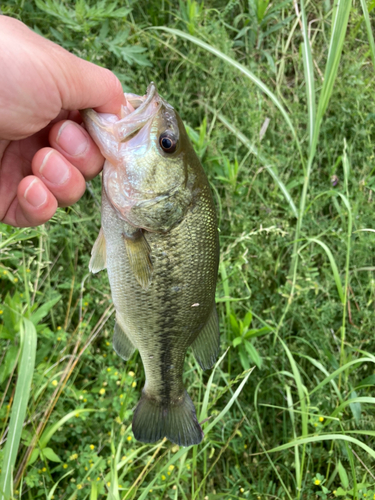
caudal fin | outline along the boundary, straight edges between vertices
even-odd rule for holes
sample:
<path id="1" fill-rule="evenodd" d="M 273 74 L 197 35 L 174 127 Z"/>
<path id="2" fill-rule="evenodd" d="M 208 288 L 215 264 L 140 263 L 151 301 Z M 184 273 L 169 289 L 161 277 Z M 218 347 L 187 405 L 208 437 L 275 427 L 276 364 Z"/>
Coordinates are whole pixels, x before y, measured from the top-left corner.
<path id="1" fill-rule="evenodd" d="M 195 409 L 192 401 L 187 392 L 185 391 L 182 401 L 177 404 L 166 405 L 148 397 L 144 392 L 135 410 L 132 424 L 132 428 L 135 439 L 145 443 L 153 443 L 165 437 L 174 443 L 185 447 L 201 443 L 204 436 L 203 432 L 197 420 Z"/>

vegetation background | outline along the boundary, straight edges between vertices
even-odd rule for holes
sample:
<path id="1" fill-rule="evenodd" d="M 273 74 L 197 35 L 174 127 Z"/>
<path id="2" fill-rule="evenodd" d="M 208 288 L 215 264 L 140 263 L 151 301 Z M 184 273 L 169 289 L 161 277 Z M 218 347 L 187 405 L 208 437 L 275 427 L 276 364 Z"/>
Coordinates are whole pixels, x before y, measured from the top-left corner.
<path id="1" fill-rule="evenodd" d="M 88 275 L 88 259 L 100 225 L 100 177 L 91 182 L 82 201 L 69 209 L 59 209 L 50 224 L 32 229 L 17 229 L 0 224 L 0 498 L 45 499 L 252 499 L 375 498 L 375 415 L 374 328 L 375 283 L 373 194 L 375 189 L 374 30 L 374 0 L 277 0 L 182 1 L 10 0 L 2 3 L 2 13 L 19 18 L 31 28 L 79 56 L 114 70 L 127 91 L 143 94 L 149 82 L 155 80 L 162 95 L 179 110 L 209 178 L 219 213 L 221 257 L 217 296 L 222 336 L 222 356 L 212 373 L 203 373 L 190 353 L 186 361 L 186 384 L 205 427 L 204 443 L 184 450 L 168 442 L 146 445 L 135 442 L 131 432 L 132 410 L 139 398 L 144 376 L 139 354 L 126 364 L 112 351 L 113 309 L 106 273 Z"/>

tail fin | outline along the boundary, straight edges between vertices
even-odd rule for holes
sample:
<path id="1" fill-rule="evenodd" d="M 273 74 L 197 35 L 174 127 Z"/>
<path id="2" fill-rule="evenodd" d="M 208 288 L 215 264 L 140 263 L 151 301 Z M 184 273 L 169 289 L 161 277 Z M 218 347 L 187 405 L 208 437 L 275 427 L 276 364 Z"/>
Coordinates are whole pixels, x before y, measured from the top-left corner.
<path id="1" fill-rule="evenodd" d="M 166 437 L 172 442 L 185 447 L 201 443 L 204 436 L 203 432 L 197 420 L 194 404 L 185 390 L 182 401 L 177 404 L 166 405 L 149 397 L 143 392 L 140 400 L 134 412 L 132 427 L 134 436 L 139 442 L 152 443 Z"/>

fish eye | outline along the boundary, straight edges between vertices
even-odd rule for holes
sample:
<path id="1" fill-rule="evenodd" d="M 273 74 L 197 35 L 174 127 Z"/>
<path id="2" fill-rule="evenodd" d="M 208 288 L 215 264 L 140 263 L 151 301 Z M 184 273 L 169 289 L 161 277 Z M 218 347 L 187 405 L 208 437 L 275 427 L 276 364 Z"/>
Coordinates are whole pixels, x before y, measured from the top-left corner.
<path id="1" fill-rule="evenodd" d="M 164 132 L 164 133 L 160 135 L 159 140 L 160 147 L 162 148 L 164 152 L 168 153 L 172 153 L 176 150 L 177 144 L 177 140 L 175 136 L 170 132 Z"/>

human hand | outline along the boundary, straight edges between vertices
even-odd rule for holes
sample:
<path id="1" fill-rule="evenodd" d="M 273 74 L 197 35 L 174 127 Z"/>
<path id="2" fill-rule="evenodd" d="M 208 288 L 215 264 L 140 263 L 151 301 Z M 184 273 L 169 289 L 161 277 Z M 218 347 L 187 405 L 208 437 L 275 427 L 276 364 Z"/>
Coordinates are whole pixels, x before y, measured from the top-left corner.
<path id="1" fill-rule="evenodd" d="M 101 112 L 117 114 L 124 101 L 124 97 L 120 82 L 112 72 L 77 57 L 50 41 L 38 35 L 17 20 L 0 15 L 0 114 L 0 221 L 19 227 L 35 226 L 44 223 L 52 217 L 58 206 L 67 206 L 76 202 L 85 192 L 85 181 L 93 178 L 100 172 L 104 160 L 99 150 L 86 131 L 79 125 L 82 121 L 77 109 L 94 108 Z"/>

